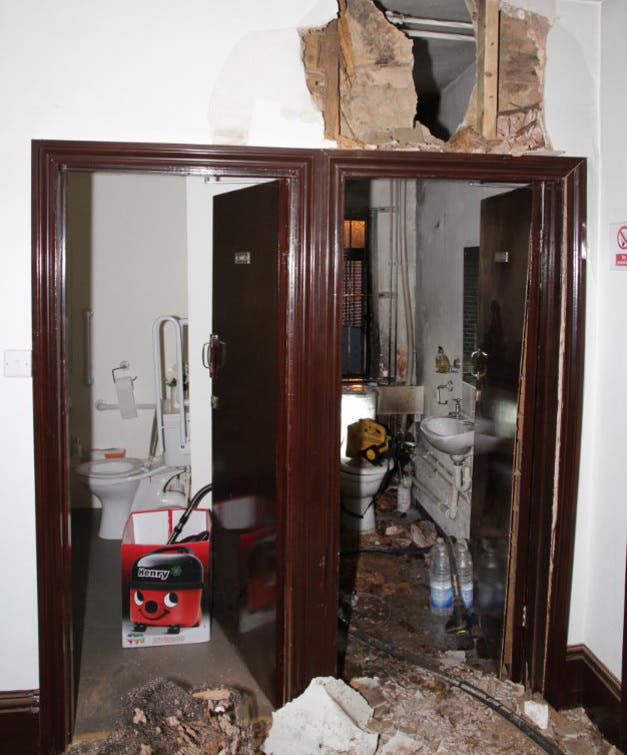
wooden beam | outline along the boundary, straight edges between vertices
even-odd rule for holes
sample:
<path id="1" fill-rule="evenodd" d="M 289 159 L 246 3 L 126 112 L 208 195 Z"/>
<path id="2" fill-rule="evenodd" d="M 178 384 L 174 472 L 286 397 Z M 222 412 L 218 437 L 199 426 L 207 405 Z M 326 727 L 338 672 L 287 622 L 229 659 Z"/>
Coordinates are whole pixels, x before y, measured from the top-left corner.
<path id="1" fill-rule="evenodd" d="M 499 13 L 498 0 L 484 0 L 479 5 L 477 44 L 477 100 L 478 116 L 477 120 L 483 137 L 489 140 L 496 139 L 496 131 L 498 108 L 498 78 L 499 56 Z"/>

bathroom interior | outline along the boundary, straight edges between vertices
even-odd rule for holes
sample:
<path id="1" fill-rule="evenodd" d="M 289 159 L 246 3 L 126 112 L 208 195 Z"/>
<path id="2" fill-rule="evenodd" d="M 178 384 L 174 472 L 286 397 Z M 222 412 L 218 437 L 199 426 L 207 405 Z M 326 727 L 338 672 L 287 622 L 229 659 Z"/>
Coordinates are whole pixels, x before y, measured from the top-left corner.
<path id="1" fill-rule="evenodd" d="M 102 506 L 86 478 L 85 463 L 91 463 L 97 480 L 105 449 L 119 473 L 139 477 L 131 505 L 135 508 L 181 505 L 219 473 L 216 448 L 228 442 L 225 426 L 212 419 L 212 384 L 206 364 L 206 343 L 216 316 L 209 291 L 217 293 L 209 240 L 220 235 L 211 209 L 212 199 L 251 187 L 249 179 L 215 182 L 195 176 L 71 172 L 67 180 L 66 297 L 69 391 L 70 493 L 72 512 L 76 736 L 107 730 L 115 719 L 119 694 L 159 674 L 190 684 L 206 682 L 208 666 L 214 679 L 252 692 L 259 715 L 273 707 L 268 672 L 256 667 L 247 649 L 252 643 L 274 659 L 271 603 L 245 617 L 249 623 L 234 642 L 230 627 L 213 620 L 209 643 L 155 648 L 122 648 L 120 640 L 120 531 L 99 536 Z M 529 192 L 522 186 L 476 184 L 462 181 L 377 179 L 349 181 L 346 186 L 341 435 L 344 444 L 347 425 L 359 419 L 376 418 L 390 429 L 393 448 L 404 446 L 402 469 L 385 459 L 387 485 L 410 487 L 408 516 L 429 517 L 446 536 L 469 539 L 476 566 L 487 558 L 500 565 L 501 596 L 486 607 L 485 617 L 502 649 L 520 360 L 522 352 L 530 209 Z M 451 453 L 431 444 L 422 429 L 427 418 L 451 418 L 465 424 L 464 446 Z M 259 532 L 265 566 L 271 561 L 272 532 L 262 505 L 244 502 L 233 528 Z M 342 533 L 361 535 L 365 528 L 345 516 L 346 477 L 356 475 L 341 446 Z M 358 478 L 375 477 L 378 493 L 384 480 L 379 465 L 359 464 Z M 219 548 L 211 565 L 215 576 L 236 568 Z M 166 422 L 175 455 L 162 459 Z M 236 370 L 259 391 L 253 370 Z M 201 504 L 216 507 L 223 494 L 215 492 Z M 377 506 L 369 505 L 376 526 L 380 525 Z M 258 394 L 252 391 L 251 406 L 259 405 Z M 436 361 L 440 347 L 447 359 Z"/>
<path id="2" fill-rule="evenodd" d="M 249 484 L 251 471 L 241 459 L 236 465 L 212 447 L 212 433 L 222 433 L 222 424 L 231 422 L 224 381 L 237 393 L 237 379 L 248 381 L 251 370 L 246 358 L 258 365 L 259 390 L 264 391 L 262 365 L 253 348 L 242 357 L 230 350 L 228 367 L 220 389 L 222 419 L 212 419 L 219 381 L 210 379 L 209 333 L 219 319 L 212 310 L 212 282 L 219 273 L 212 266 L 212 248 L 221 251 L 225 236 L 234 238 L 233 198 L 263 182 L 250 179 L 206 180 L 202 177 L 74 172 L 68 175 L 66 218 L 66 328 L 68 384 L 69 491 L 71 504 L 75 714 L 74 735 L 79 738 L 110 730 L 117 718 L 120 696 L 156 677 L 166 677 L 185 685 L 226 684 L 244 691 L 250 715 L 268 715 L 273 697 L 275 593 L 273 513 L 268 505 L 273 490 L 264 486 L 264 498 L 228 478 L 224 466 Z M 212 617 L 209 641 L 146 648 L 138 645 L 138 632 L 122 632 L 121 538 L 128 512 L 183 507 L 213 482 L 213 489 L 198 500 L 198 507 L 214 509 L 210 570 L 215 592 L 204 596 Z M 265 392 L 268 414 L 275 415 L 272 387 Z M 237 267 L 237 271 L 252 280 L 253 265 Z M 268 420 L 267 437 L 272 446 L 272 419 Z M 267 455 L 258 453 L 257 464 L 267 465 Z M 239 292 L 226 291 L 237 307 Z M 123 647 L 122 636 L 136 645 Z M 251 393 L 251 401 L 258 402 L 258 393 Z M 256 197 L 255 206 L 267 212 Z M 272 287 L 268 299 L 277 299 Z M 238 409 L 251 410 L 239 401 Z"/>
<path id="3" fill-rule="evenodd" d="M 463 647 L 487 669 L 500 673 L 508 664 L 507 608 L 512 517 L 512 502 L 516 496 L 514 468 L 531 220 L 531 196 L 528 187 L 439 180 L 375 180 L 349 180 L 345 190 L 344 253 L 344 292 L 342 319 L 341 545 L 338 655 L 341 668 L 349 634 L 363 632 L 394 646 L 430 654 Z M 468 545 L 474 565 L 471 579 L 475 601 L 467 607 L 456 644 L 450 611 L 431 612 L 429 600 L 429 548 L 436 536 Z M 403 586 L 403 602 L 380 608 L 394 583 Z M 357 421 L 368 418 L 385 428 L 382 438 Z M 413 535 L 416 522 L 427 523 L 431 541 Z M 394 624 L 410 627 L 417 641 L 394 630 Z"/>

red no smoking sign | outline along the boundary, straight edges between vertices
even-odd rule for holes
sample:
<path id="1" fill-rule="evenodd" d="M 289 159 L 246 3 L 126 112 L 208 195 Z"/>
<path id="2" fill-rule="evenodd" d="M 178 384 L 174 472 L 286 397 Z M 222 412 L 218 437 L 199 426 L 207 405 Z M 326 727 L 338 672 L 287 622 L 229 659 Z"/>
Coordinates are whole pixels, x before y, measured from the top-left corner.
<path id="1" fill-rule="evenodd" d="M 627 270 L 627 221 L 616 223 L 610 225 L 611 261 L 611 268 L 617 270 Z"/>

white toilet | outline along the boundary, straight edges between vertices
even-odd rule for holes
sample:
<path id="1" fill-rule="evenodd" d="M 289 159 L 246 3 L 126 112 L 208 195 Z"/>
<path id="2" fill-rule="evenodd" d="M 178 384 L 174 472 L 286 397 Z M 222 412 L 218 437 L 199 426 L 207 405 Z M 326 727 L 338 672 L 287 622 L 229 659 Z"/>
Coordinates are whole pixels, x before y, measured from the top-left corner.
<path id="1" fill-rule="evenodd" d="M 165 487 L 170 480 L 183 472 L 190 463 L 189 447 L 181 447 L 179 440 L 178 415 L 163 415 L 166 419 L 164 430 L 164 455 L 154 460 L 145 460 L 134 458 L 108 458 L 89 461 L 78 465 L 75 470 L 76 476 L 103 505 L 98 536 L 104 539 L 121 539 L 125 523 L 131 511 L 186 505 L 184 493 L 174 490 L 166 492 Z"/>
<path id="2" fill-rule="evenodd" d="M 375 510 L 373 500 L 389 467 L 386 461 L 379 466 L 375 466 L 366 460 L 352 459 L 341 460 L 340 482 L 342 513 L 342 522 L 346 529 L 361 532 L 373 532 L 375 528 Z"/>
<path id="3" fill-rule="evenodd" d="M 361 532 L 371 532 L 375 530 L 375 515 L 373 497 L 377 493 L 388 468 L 388 462 L 376 466 L 365 460 L 347 458 L 345 452 L 348 426 L 360 419 L 375 419 L 377 394 L 373 386 L 355 385 L 345 388 L 342 393 L 341 406 L 340 490 L 341 494 L 342 524 L 346 529 Z"/>
<path id="4" fill-rule="evenodd" d="M 84 462 L 75 469 L 77 477 L 102 504 L 102 510 L 98 536 L 104 539 L 121 539 L 125 523 L 131 510 L 153 509 L 169 506 L 184 506 L 186 502 L 184 494 L 176 491 L 164 491 L 165 486 L 168 482 L 183 471 L 185 467 L 149 466 L 146 460 L 131 458 L 106 459 Z"/>

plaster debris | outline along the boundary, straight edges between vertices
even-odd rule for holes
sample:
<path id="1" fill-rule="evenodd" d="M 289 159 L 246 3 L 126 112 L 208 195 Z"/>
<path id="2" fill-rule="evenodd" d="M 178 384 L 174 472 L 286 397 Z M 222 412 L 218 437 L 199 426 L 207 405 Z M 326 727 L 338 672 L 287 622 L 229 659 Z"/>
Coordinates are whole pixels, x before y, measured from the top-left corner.
<path id="1" fill-rule="evenodd" d="M 385 702 L 385 697 L 383 694 L 380 681 L 378 677 L 371 678 L 365 677 L 357 677 L 350 680 L 350 686 L 362 695 L 371 707 L 375 708 Z"/>
<path id="2" fill-rule="evenodd" d="M 462 650 L 449 650 L 439 656 L 440 662 L 443 668 L 452 668 L 460 665 L 466 662 L 466 653 Z"/>
<path id="3" fill-rule="evenodd" d="M 381 755 L 411 755 L 423 751 L 422 745 L 402 732 L 397 731 L 394 735 L 381 749 L 376 752 Z"/>
<path id="4" fill-rule="evenodd" d="M 208 689 L 191 693 L 173 682 L 163 679 L 156 679 L 129 693 L 121 701 L 121 713 L 118 725 L 103 739 L 74 743 L 67 751 L 67 755 L 160 755 L 173 755 L 177 753 L 189 755 L 251 755 L 257 753 L 267 730 L 266 722 L 247 723 L 242 720 L 246 707 L 246 701 L 238 690 Z M 209 710 L 206 703 L 214 701 L 218 692 L 224 712 L 220 713 Z"/>
<path id="5" fill-rule="evenodd" d="M 546 702 L 539 702 L 532 700 L 526 700 L 524 704 L 524 712 L 526 717 L 542 730 L 547 730 L 549 723 L 549 710 Z"/>
<path id="6" fill-rule="evenodd" d="M 314 751 L 326 755 L 341 753 L 353 755 L 374 755 L 378 742 L 378 734 L 365 729 L 373 711 L 362 696 L 343 682 L 331 677 L 314 679 L 302 695 L 273 713 L 271 730 L 261 749 L 268 755 L 311 755 Z"/>
<path id="7" fill-rule="evenodd" d="M 430 548 L 435 542 L 437 538 L 437 531 L 434 523 L 426 519 L 410 525 L 410 532 L 411 538 L 417 547 L 422 548 Z"/>

